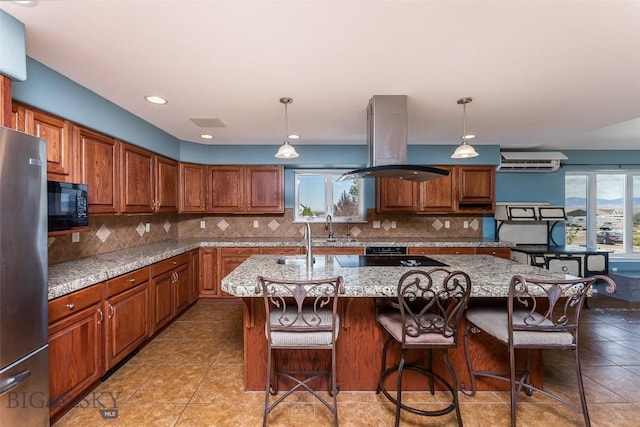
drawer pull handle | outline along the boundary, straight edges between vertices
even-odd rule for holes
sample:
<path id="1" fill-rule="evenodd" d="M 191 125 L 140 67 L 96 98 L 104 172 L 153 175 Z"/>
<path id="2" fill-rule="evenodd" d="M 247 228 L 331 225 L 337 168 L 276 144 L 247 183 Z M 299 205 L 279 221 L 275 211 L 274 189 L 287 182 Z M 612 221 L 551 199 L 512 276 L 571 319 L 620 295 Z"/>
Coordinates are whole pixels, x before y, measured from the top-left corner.
<path id="1" fill-rule="evenodd" d="M 114 314 L 115 314 L 114 309 L 114 308 L 110 303 L 109 305 L 110 312 L 109 317 L 109 319 L 113 318 Z"/>
<path id="2" fill-rule="evenodd" d="M 173 265 L 176 265 L 177 263 L 177 261 L 173 261 Z"/>
<path id="3" fill-rule="evenodd" d="M 134 284 L 136 279 L 132 278 L 128 280 L 130 281 L 129 282 L 133 284 L 133 282 Z"/>
<path id="4" fill-rule="evenodd" d="M 66 304 L 66 306 L 69 310 L 73 310 L 75 308 L 75 304 L 73 303 L 70 303 Z"/>
<path id="5" fill-rule="evenodd" d="M 104 315 L 102 311 L 102 309 L 98 309 L 98 312 L 100 316 L 100 318 L 98 322 L 98 324 L 102 324 L 102 323 L 104 319 Z"/>

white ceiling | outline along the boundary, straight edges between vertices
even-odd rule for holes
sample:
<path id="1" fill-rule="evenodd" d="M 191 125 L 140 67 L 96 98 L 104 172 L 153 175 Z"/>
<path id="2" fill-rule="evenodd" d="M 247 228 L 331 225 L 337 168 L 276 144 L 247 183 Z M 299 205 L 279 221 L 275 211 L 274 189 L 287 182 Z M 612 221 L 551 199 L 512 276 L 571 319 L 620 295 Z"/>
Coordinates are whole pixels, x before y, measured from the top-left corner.
<path id="1" fill-rule="evenodd" d="M 178 0 L 40 1 L 30 7 L 3 1 L 0 7 L 26 25 L 28 55 L 182 140 L 204 143 L 199 134 L 213 133 L 213 144 L 280 144 L 284 138 L 284 106 L 277 100 L 285 95 L 294 99 L 289 108 L 289 132 L 302 135 L 294 144 L 365 144 L 365 106 L 373 94 L 407 94 L 409 101 L 409 144 L 457 144 L 462 133 L 462 109 L 456 99 L 469 96 L 475 100 L 467 106 L 467 131 L 478 135 L 473 144 L 497 144 L 505 148 L 544 149 L 636 149 L 640 140 L 640 1 L 515 1 L 407 1 L 327 0 L 305 1 Z M 227 127 L 208 129 L 198 128 L 190 118 L 219 118 Z M 168 98 L 168 106 L 153 106 L 142 99 L 150 93 Z"/>

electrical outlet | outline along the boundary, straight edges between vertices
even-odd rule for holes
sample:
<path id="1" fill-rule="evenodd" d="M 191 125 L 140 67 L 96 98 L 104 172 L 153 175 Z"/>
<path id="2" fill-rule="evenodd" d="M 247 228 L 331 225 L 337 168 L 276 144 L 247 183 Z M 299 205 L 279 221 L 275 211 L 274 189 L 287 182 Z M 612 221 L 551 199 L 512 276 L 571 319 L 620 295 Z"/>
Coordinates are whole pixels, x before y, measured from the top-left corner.
<path id="1" fill-rule="evenodd" d="M 379 221 L 373 221 L 373 228 L 375 229 L 379 229 L 381 226 L 381 222 Z"/>
<path id="2" fill-rule="evenodd" d="M 397 224 L 396 225 L 396 221 L 392 221 L 391 224 L 391 228 L 394 229 L 395 229 Z"/>
<path id="3" fill-rule="evenodd" d="M 145 230 L 146 232 L 150 232 L 150 228 L 151 224 L 150 223 L 146 223 L 145 226 Z"/>
<path id="4" fill-rule="evenodd" d="M 467 229 L 468 227 L 469 229 L 469 223 L 468 221 L 464 221 L 463 224 L 463 228 Z"/>
<path id="5" fill-rule="evenodd" d="M 253 227 L 255 228 L 259 228 L 259 222 L 258 220 L 254 220 L 253 223 Z"/>
<path id="6" fill-rule="evenodd" d="M 448 220 L 447 219 L 444 223 L 444 227 L 447 229 L 451 228 L 450 227 L 450 221 Z"/>
<path id="7" fill-rule="evenodd" d="M 205 222 L 206 221 L 202 220 L 200 222 L 200 228 L 203 229 L 205 228 Z"/>
<path id="8" fill-rule="evenodd" d="M 80 240 L 80 233 L 78 232 L 73 232 L 71 236 L 73 244 L 74 243 L 78 243 Z"/>

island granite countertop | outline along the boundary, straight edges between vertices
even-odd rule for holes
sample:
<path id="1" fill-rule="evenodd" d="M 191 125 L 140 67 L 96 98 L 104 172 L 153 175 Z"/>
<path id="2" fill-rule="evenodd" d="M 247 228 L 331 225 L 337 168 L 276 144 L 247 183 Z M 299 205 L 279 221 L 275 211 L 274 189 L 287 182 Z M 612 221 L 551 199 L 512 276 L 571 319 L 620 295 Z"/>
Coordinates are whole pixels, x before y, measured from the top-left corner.
<path id="1" fill-rule="evenodd" d="M 50 300 L 147 266 L 171 257 L 202 247 L 304 247 L 303 239 L 287 238 L 244 238 L 222 239 L 190 238 L 177 238 L 149 244 L 48 266 L 48 299 Z M 487 239 L 473 239 L 455 238 L 436 240 L 425 240 L 418 238 L 372 238 L 355 240 L 337 239 L 333 241 L 319 238 L 313 240 L 313 247 L 355 247 L 376 246 L 437 247 L 513 247 L 509 242 L 497 242 Z"/>
<path id="2" fill-rule="evenodd" d="M 402 274 L 412 269 L 429 269 L 434 267 L 342 267 L 333 255 L 315 256 L 315 262 L 310 276 L 307 270 L 305 256 L 291 256 L 253 255 L 222 280 L 222 290 L 239 297 L 259 297 L 261 293 L 256 294 L 257 276 L 262 275 L 269 278 L 291 280 L 305 280 L 339 276 L 343 276 L 345 283 L 345 297 L 385 297 L 396 296 L 398 280 Z M 521 275 L 527 278 L 549 279 L 554 280 L 575 278 L 574 276 L 553 272 L 540 268 L 488 255 L 430 255 L 429 258 L 445 263 L 448 270 L 462 270 L 470 276 L 472 286 L 471 297 L 507 297 L 510 279 L 515 275 Z M 294 265 L 283 265 L 276 262 L 281 258 L 300 263 Z"/>

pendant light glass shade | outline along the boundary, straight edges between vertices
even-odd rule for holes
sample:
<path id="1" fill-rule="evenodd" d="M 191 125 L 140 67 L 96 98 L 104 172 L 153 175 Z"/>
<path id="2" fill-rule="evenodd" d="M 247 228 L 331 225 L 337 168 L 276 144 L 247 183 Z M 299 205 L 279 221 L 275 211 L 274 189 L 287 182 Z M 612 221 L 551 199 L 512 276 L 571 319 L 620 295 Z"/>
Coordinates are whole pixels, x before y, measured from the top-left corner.
<path id="1" fill-rule="evenodd" d="M 475 157 L 479 155 L 476 151 L 471 145 L 467 143 L 467 138 L 472 138 L 476 136 L 467 135 L 466 130 L 466 105 L 472 101 L 472 98 L 463 98 L 458 100 L 457 103 L 463 105 L 463 124 L 462 143 L 456 148 L 454 152 L 450 157 L 453 158 L 468 158 Z"/>
<path id="2" fill-rule="evenodd" d="M 293 102 L 291 98 L 286 97 L 282 97 L 279 101 L 284 104 L 285 110 L 285 139 L 282 146 L 280 147 L 275 155 L 276 158 L 285 159 L 297 158 L 299 155 L 296 151 L 294 147 L 290 145 L 288 140 L 289 136 L 288 129 L 288 117 L 287 106 Z"/>

